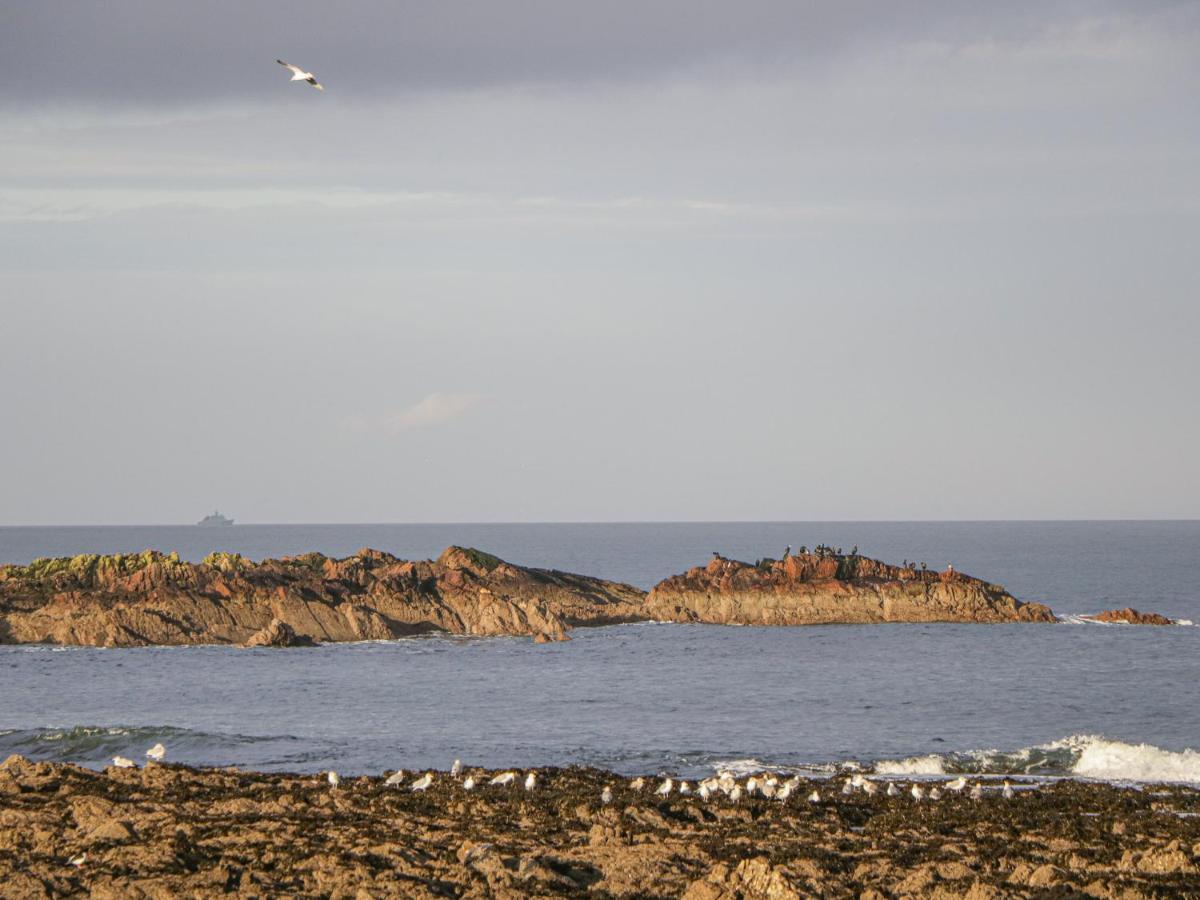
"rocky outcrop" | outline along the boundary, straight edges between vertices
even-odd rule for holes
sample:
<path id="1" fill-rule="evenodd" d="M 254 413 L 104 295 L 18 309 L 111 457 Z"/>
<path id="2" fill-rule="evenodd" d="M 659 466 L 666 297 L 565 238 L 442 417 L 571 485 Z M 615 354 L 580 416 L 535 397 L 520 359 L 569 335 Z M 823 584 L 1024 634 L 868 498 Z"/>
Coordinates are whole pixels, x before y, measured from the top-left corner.
<path id="1" fill-rule="evenodd" d="M 196 564 L 156 552 L 127 555 L 43 559 L 26 566 L 0 566 L 0 643 L 41 643 L 112 646 L 218 643 L 276 646 L 310 642 L 386 639 L 431 632 L 471 635 L 544 635 L 546 640 L 563 640 L 569 628 L 641 620 L 644 593 L 630 586 L 562 572 L 521 567 L 471 548 L 450 547 L 435 561 L 407 561 L 372 549 L 341 560 L 315 553 L 254 563 L 236 554 L 217 553 Z"/>
<path id="2" fill-rule="evenodd" d="M 753 565 L 716 556 L 707 564 L 657 583 L 647 598 L 646 611 L 656 620 L 752 625 L 790 625 L 901 622 L 1053 622 L 1057 619 L 1046 605 L 1020 602 L 1000 587 L 949 569 L 938 574 L 907 566 L 894 566 L 861 556 L 823 552 L 790 555 L 781 560 L 762 560 Z"/>
<path id="3" fill-rule="evenodd" d="M 530 635 L 540 643 L 568 640 L 570 628 L 650 620 L 765 625 L 898 622 L 1053 622 L 1054 616 L 1043 604 L 1018 602 L 1001 587 L 952 571 L 932 573 L 853 555 L 809 553 L 751 564 L 716 557 L 706 565 L 660 582 L 648 596 L 628 585 L 558 571 L 520 567 L 473 548 L 449 547 L 434 561 L 408 561 L 371 549 L 340 560 L 314 553 L 253 563 L 236 554 L 218 553 L 195 565 L 161 553 L 43 559 L 26 566 L 0 566 L 0 643 L 43 643 L 108 646 L 220 643 L 274 647 L 391 638 L 433 632 L 469 635 Z"/>
<path id="4" fill-rule="evenodd" d="M 1156 613 L 1142 612 L 1130 607 L 1122 609 L 1108 610 L 1091 617 L 1096 621 L 1121 624 L 1148 625 L 1154 625 L 1158 626 L 1175 624 L 1171 619 Z"/>
<path id="5" fill-rule="evenodd" d="M 316 645 L 312 638 L 296 634 L 295 630 L 285 622 L 279 619 L 273 619 L 268 626 L 257 632 L 244 642 L 243 646 L 247 648 L 264 647 L 278 648 L 297 647 L 310 647 Z"/>

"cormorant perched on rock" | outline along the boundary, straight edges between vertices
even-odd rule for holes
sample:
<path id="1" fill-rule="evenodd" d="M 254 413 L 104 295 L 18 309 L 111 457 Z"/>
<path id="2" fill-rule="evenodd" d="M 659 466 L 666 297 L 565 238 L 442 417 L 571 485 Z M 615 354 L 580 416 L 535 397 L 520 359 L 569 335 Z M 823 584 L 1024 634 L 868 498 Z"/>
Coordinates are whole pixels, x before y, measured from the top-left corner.
<path id="1" fill-rule="evenodd" d="M 791 557 L 791 548 L 790 544 L 785 547 L 785 550 L 783 556 L 784 559 Z"/>

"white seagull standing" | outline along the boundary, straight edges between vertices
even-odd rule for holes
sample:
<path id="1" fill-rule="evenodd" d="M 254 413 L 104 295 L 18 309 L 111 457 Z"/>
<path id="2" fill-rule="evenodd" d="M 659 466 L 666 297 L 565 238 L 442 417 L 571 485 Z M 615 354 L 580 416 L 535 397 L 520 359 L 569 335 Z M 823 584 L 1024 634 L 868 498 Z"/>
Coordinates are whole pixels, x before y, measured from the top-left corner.
<path id="1" fill-rule="evenodd" d="M 450 773 L 451 777 L 457 777 L 461 774 L 462 766 L 460 759 L 455 759 L 451 768 Z"/>
<path id="2" fill-rule="evenodd" d="M 282 66 L 290 70 L 293 74 L 291 81 L 306 81 L 319 91 L 323 91 L 324 87 L 319 83 L 313 74 L 304 70 L 297 66 L 288 63 L 278 58 L 276 62 Z"/>
<path id="3" fill-rule="evenodd" d="M 156 761 L 162 761 L 166 754 L 166 748 L 161 742 L 156 744 L 145 752 L 145 756 Z"/>
<path id="4" fill-rule="evenodd" d="M 406 776 L 405 770 L 399 769 L 385 780 L 385 786 L 393 786 L 400 785 L 404 780 Z"/>
<path id="5" fill-rule="evenodd" d="M 531 771 L 528 774 L 524 784 L 524 788 L 527 792 L 534 790 L 537 784 L 537 778 L 536 773 Z"/>
<path id="6" fill-rule="evenodd" d="M 816 789 L 808 796 L 808 802 L 816 804 L 821 802 L 821 798 L 819 793 Z"/>
<path id="7" fill-rule="evenodd" d="M 886 792 L 887 796 L 892 797 L 899 796 L 901 792 L 893 782 L 889 782 Z"/>
<path id="8" fill-rule="evenodd" d="M 630 789 L 637 791 L 641 790 L 645 784 L 645 778 L 639 777 L 633 780 L 630 784 Z"/>
<path id="9" fill-rule="evenodd" d="M 960 777 L 946 784 L 946 788 L 952 791 L 959 792 L 963 790 L 968 786 L 965 777 L 961 776 Z"/>
<path id="10" fill-rule="evenodd" d="M 340 784 L 340 777 L 336 771 L 330 770 L 328 773 L 327 778 L 329 785 L 335 790 Z"/>
<path id="11" fill-rule="evenodd" d="M 673 787 L 673 780 L 670 778 L 666 778 L 655 792 L 657 795 L 666 796 L 670 794 Z"/>
<path id="12" fill-rule="evenodd" d="M 476 783 L 476 779 L 472 776 L 468 776 L 463 782 L 462 786 L 465 791 L 470 791 L 475 787 Z"/>
<path id="13" fill-rule="evenodd" d="M 432 773 L 427 773 L 419 779 L 413 782 L 410 788 L 411 791 L 418 792 L 427 790 L 433 782 L 433 777 Z"/>
<path id="14" fill-rule="evenodd" d="M 611 787 L 605 786 L 602 791 L 601 796 L 601 802 L 606 805 L 612 803 L 613 797 Z"/>
<path id="15" fill-rule="evenodd" d="M 915 801 L 919 802 L 925 798 L 925 791 L 917 784 L 913 784 L 910 791 L 911 795 Z"/>
<path id="16" fill-rule="evenodd" d="M 135 768 L 136 764 L 130 759 L 120 756 L 114 756 L 112 762 L 114 767 L 121 768 Z"/>
<path id="17" fill-rule="evenodd" d="M 516 772 L 508 771 L 495 776 L 489 782 L 489 784 L 502 786 L 511 784 L 516 779 Z"/>

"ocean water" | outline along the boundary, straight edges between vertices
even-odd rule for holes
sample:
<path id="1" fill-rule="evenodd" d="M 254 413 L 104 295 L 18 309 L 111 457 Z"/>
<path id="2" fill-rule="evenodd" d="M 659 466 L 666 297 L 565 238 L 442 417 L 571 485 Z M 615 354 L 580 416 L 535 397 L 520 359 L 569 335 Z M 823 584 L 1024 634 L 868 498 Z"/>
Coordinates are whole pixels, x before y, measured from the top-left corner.
<path id="1" fill-rule="evenodd" d="M 921 559 L 1001 582 L 1020 598 L 1047 602 L 1068 621 L 1060 625 L 898 625 L 761 628 L 652 624 L 576 630 L 569 643 L 537 646 L 527 639 L 428 637 L 284 651 L 212 647 L 124 649 L 0 647 L 0 758 L 10 753 L 100 766 L 116 753 L 135 757 L 161 739 L 175 762 L 277 770 L 370 773 L 389 768 L 446 768 L 454 758 L 485 766 L 593 764 L 625 773 L 702 774 L 719 765 L 784 767 L 819 774 L 858 764 L 883 774 L 935 777 L 962 771 L 1047 776 L 1072 775 L 1121 781 L 1200 781 L 1200 627 L 1144 628 L 1088 624 L 1077 615 L 1128 604 L 1186 621 L 1200 621 L 1200 522 L 1114 523 L 845 523 L 345 526 L 235 526 L 231 528 L 0 528 L 0 560 L 19 562 L 46 555 L 163 549 L 196 559 L 217 548 L 258 558 L 315 549 L 341 555 L 368 545 L 410 558 L 434 556 L 449 542 L 479 546 L 515 562 L 578 571 L 649 587 L 660 578 L 706 560 L 712 550 L 747 560 L 820 541 L 889 560 Z"/>

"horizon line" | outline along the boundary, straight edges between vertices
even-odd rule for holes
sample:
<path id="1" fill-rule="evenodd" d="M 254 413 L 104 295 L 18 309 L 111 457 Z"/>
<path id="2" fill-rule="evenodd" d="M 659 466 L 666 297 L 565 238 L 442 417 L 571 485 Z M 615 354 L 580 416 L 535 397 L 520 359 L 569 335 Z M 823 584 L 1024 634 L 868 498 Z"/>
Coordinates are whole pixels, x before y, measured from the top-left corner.
<path id="1" fill-rule="evenodd" d="M 421 521 L 413 522 L 392 521 L 260 522 L 242 522 L 208 529 L 219 532 L 227 528 L 301 527 L 408 527 L 590 525 L 834 525 L 971 524 L 1054 524 L 1191 523 L 1200 522 L 1200 517 L 1179 517 L 1138 518 L 1134 517 L 1058 518 L 868 519 L 690 519 L 564 520 Z M 21 524 L 0 524 L 0 529 L 111 528 L 202 528 L 196 523 L 169 522 L 149 523 L 93 523 Z"/>

